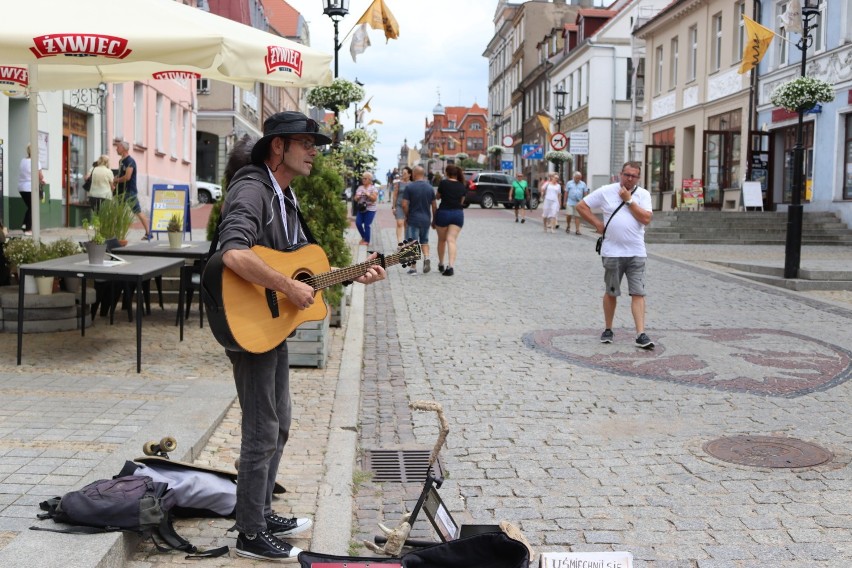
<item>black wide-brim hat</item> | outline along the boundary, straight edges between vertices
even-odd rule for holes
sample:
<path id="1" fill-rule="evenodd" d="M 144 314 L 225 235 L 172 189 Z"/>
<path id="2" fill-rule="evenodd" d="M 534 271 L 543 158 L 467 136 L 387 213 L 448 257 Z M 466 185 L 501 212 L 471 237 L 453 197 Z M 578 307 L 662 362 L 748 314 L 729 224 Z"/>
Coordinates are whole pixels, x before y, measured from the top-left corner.
<path id="1" fill-rule="evenodd" d="M 268 156 L 269 146 L 272 140 L 277 137 L 301 134 L 307 134 L 312 136 L 316 145 L 325 145 L 331 143 L 331 138 L 319 132 L 319 124 L 298 111 L 284 111 L 272 115 L 264 121 L 263 136 L 255 144 L 251 153 L 252 162 L 257 165 L 262 164 Z"/>

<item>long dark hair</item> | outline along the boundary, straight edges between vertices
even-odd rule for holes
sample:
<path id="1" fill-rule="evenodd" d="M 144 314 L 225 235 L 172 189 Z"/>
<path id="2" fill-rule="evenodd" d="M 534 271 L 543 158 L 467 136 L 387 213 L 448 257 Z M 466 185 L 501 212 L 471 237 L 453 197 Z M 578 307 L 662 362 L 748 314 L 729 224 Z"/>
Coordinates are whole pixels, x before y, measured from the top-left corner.
<path id="1" fill-rule="evenodd" d="M 251 152 L 256 141 L 246 133 L 237 141 L 229 155 L 224 172 L 225 184 L 226 189 L 239 169 L 251 163 Z"/>
<path id="2" fill-rule="evenodd" d="M 456 180 L 462 183 L 466 182 L 463 170 L 459 167 L 455 165 L 448 165 L 445 170 L 447 176 Z"/>

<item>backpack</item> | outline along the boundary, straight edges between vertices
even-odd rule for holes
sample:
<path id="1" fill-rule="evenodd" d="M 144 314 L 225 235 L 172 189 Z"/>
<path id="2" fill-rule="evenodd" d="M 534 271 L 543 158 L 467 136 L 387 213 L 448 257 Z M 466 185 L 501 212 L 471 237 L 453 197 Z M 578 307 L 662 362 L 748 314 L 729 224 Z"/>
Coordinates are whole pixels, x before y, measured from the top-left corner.
<path id="1" fill-rule="evenodd" d="M 92 482 L 81 489 L 40 503 L 40 508 L 46 512 L 36 516 L 40 519 L 52 519 L 56 522 L 73 525 L 64 529 L 54 529 L 34 526 L 30 529 L 73 534 L 92 534 L 122 531 L 132 532 L 144 537 L 150 537 L 159 551 L 164 552 L 169 551 L 156 542 L 155 533 L 171 548 L 184 551 L 199 556 L 220 556 L 228 551 L 227 547 L 199 553 L 198 549 L 176 533 L 172 525 L 170 512 L 175 502 L 175 496 L 166 483 L 152 481 L 150 477 L 133 475 Z"/>

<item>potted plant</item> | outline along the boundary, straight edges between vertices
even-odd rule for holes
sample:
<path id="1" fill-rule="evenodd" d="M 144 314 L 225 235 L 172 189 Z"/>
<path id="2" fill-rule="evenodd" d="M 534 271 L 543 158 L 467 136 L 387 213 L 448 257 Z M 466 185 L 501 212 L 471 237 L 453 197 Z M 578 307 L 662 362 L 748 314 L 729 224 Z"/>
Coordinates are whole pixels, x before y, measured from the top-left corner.
<path id="1" fill-rule="evenodd" d="M 39 261 L 41 243 L 30 238 L 11 238 L 4 243 L 4 253 L 12 273 L 17 273 L 18 267 L 25 264 L 30 264 Z M 25 278 L 24 287 L 25 293 L 30 294 L 36 293 L 37 291 L 34 279 L 29 275 Z"/>
<path id="2" fill-rule="evenodd" d="M 55 277 L 51 276 L 35 276 L 34 278 L 38 295 L 52 295 L 55 281 Z M 37 262 L 41 262 L 58 258 L 56 248 L 50 243 L 41 243 L 40 241 L 37 254 Z"/>
<path id="3" fill-rule="evenodd" d="M 98 265 L 103 265 L 106 252 L 106 238 L 101 229 L 101 224 L 98 214 L 93 214 L 91 219 L 84 219 L 83 226 L 87 233 L 89 239 L 85 244 L 86 249 L 89 256 L 89 264 Z"/>
<path id="4" fill-rule="evenodd" d="M 98 213 L 98 217 L 100 221 L 102 234 L 108 239 L 116 239 L 120 246 L 127 246 L 127 234 L 134 219 L 134 214 L 132 208 L 127 202 L 124 196 L 120 195 L 108 200 L 104 200 L 101 204 Z"/>
<path id="5" fill-rule="evenodd" d="M 800 76 L 775 88 L 770 97 L 771 103 L 792 112 L 807 111 L 819 103 L 834 101 L 835 94 L 833 86 L 828 82 L 812 77 L 804 77 Z"/>
<path id="6" fill-rule="evenodd" d="M 183 217 L 176 214 L 173 214 L 168 223 L 167 228 L 169 243 L 170 248 L 175 249 L 181 248 L 183 233 Z"/>

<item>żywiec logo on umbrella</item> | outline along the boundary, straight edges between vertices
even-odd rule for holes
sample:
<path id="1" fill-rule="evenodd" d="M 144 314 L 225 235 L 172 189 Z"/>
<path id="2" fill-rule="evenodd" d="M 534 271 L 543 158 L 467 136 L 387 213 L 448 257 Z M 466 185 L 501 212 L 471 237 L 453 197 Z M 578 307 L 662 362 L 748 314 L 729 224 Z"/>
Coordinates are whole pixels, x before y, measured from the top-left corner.
<path id="1" fill-rule="evenodd" d="M 202 78 L 202 74 L 189 71 L 160 71 L 152 74 L 152 78 L 158 80 L 176 80 L 178 81 L 195 79 L 197 80 Z"/>
<path id="2" fill-rule="evenodd" d="M 128 40 L 120 37 L 96 34 L 53 34 L 32 38 L 35 46 L 30 49 L 38 59 L 60 55 L 80 57 L 103 57 L 119 59 L 125 58 L 133 51 L 127 48 Z"/>
<path id="3" fill-rule="evenodd" d="M 0 85 L 18 85 L 24 87 L 28 87 L 28 71 L 25 67 L 5 66 L 0 65 Z"/>
<path id="4" fill-rule="evenodd" d="M 271 74 L 276 71 L 287 72 L 293 72 L 301 78 L 303 62 L 301 52 L 296 50 L 279 46 L 267 46 L 267 55 L 265 59 L 267 74 Z"/>

